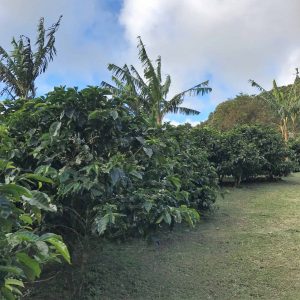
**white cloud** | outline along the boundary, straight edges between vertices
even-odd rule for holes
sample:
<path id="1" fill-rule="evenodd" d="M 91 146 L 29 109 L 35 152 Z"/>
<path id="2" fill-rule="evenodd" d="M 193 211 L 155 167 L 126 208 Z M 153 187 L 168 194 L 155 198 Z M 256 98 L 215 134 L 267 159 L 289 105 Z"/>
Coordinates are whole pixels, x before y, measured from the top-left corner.
<path id="1" fill-rule="evenodd" d="M 175 126 L 182 125 L 188 123 L 192 125 L 190 126 L 194 126 L 193 127 L 200 124 L 202 122 L 200 121 L 196 121 L 192 120 L 189 118 L 184 119 L 181 121 L 176 121 L 172 119 L 168 118 L 164 118 L 164 123 L 166 123 L 170 122 L 170 124 Z"/>
<path id="2" fill-rule="evenodd" d="M 105 0 L 55 0 L 51 1 L 31 0 L 0 0 L 0 45 L 8 49 L 11 37 L 21 34 L 35 36 L 38 19 L 43 15 L 47 25 L 51 25 L 62 14 L 64 15 L 61 26 L 57 34 L 57 45 L 58 55 L 50 65 L 46 75 L 41 76 L 38 82 L 42 92 L 46 91 L 55 78 L 61 85 L 96 84 L 110 76 L 106 68 L 107 63 L 113 62 L 119 65 L 131 63 L 138 67 L 136 36 L 141 35 L 151 58 L 155 59 L 158 55 L 162 56 L 163 72 L 172 75 L 172 85 L 170 96 L 209 78 L 213 91 L 209 96 L 196 98 L 187 98 L 184 105 L 202 111 L 200 118 L 207 116 L 207 111 L 212 109 L 218 103 L 241 92 L 255 93 L 248 83 L 248 79 L 254 79 L 266 88 L 270 88 L 272 79 L 277 79 L 282 85 L 292 81 L 295 67 L 300 66 L 300 15 L 300 0 L 183 0 L 124 0 L 121 13 L 110 6 L 120 0 L 109 1 Z"/>
<path id="3" fill-rule="evenodd" d="M 234 95 L 242 91 L 251 93 L 255 93 L 247 81 L 251 78 L 256 80 L 267 88 L 271 86 L 271 79 L 282 77 L 283 72 L 289 77 L 293 67 L 300 66 L 299 54 L 300 40 L 296 37 L 300 36 L 300 20 L 299 16 L 300 6 L 300 0 L 267 0 L 263 1 L 255 0 L 151 0 L 126 0 L 119 20 L 125 28 L 126 36 L 135 52 L 136 36 L 141 35 L 151 56 L 155 58 L 159 53 L 163 56 L 164 70 L 173 75 L 173 82 L 178 90 L 202 81 L 211 76 L 211 87 L 217 87 L 218 92 L 216 96 L 212 93 L 210 103 L 218 103 L 229 95 L 224 90 L 230 91 Z M 192 101 L 187 101 L 188 105 L 192 105 Z"/>
<path id="4" fill-rule="evenodd" d="M 278 82 L 280 85 L 284 85 L 289 84 L 295 79 L 295 76 L 296 72 L 295 67 L 299 67 L 299 71 L 300 69 L 300 45 L 299 48 L 292 51 L 285 62 L 283 66 L 283 69 L 281 69 L 279 74 L 278 77 Z"/>

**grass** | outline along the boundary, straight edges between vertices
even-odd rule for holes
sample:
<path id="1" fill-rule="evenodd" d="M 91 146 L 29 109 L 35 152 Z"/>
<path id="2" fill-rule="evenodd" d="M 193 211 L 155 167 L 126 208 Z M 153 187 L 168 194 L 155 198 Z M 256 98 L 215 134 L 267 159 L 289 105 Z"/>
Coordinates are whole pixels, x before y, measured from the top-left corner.
<path id="1" fill-rule="evenodd" d="M 165 232 L 159 234 L 160 245 L 148 244 L 144 241 L 136 240 L 121 244 L 110 243 L 103 245 L 93 242 L 84 269 L 75 268 L 74 272 L 66 271 L 59 274 L 53 279 L 34 288 L 28 299 L 170 299 L 300 299 L 300 173 L 281 181 L 270 183 L 252 183 L 237 189 L 230 189 L 224 199 L 218 199 L 216 212 L 202 220 L 195 230 L 179 226 L 173 233 Z"/>

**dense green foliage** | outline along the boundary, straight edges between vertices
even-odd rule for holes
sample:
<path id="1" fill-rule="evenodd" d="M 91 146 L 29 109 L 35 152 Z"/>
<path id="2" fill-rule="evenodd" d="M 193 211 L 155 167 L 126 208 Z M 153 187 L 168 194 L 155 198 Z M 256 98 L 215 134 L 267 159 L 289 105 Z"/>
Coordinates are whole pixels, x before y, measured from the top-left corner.
<path id="1" fill-rule="evenodd" d="M 293 138 L 298 135 L 300 126 L 298 117 L 299 113 L 300 79 L 297 75 L 293 84 L 286 86 L 278 87 L 275 80 L 273 83 L 273 89 L 270 91 L 266 91 L 256 83 L 252 81 L 253 85 L 257 87 L 261 93 L 258 95 L 251 95 L 241 94 L 232 99 L 225 101 L 218 105 L 213 113 L 211 113 L 208 119 L 204 124 L 211 126 L 219 130 L 224 131 L 229 130 L 238 125 L 251 125 L 256 124 L 260 125 L 271 126 L 279 130 L 286 141 L 289 137 Z"/>
<path id="2" fill-rule="evenodd" d="M 57 88 L 47 96 L 29 101 L 20 100 L 6 103 L 2 117 L 9 129 L 9 134 L 15 139 L 9 158 L 25 169 L 35 170 L 44 176 L 50 176 L 56 185 L 45 190 L 53 196 L 60 209 L 54 219 L 48 218 L 47 221 L 65 228 L 70 228 L 80 234 L 90 234 L 94 232 L 119 237 L 127 235 L 146 234 L 163 222 L 170 225 L 183 219 L 193 226 L 199 217 L 197 210 L 209 208 L 216 196 L 217 185 L 215 172 L 208 162 L 206 152 L 194 147 L 189 147 L 188 140 L 184 139 L 184 133 L 169 126 L 154 128 L 149 127 L 148 118 L 133 115 L 127 104 L 121 98 L 108 98 L 103 89 L 90 87 L 83 90 Z M 182 142 L 177 141 L 182 138 Z"/>
<path id="3" fill-rule="evenodd" d="M 269 105 L 263 101 L 258 97 L 244 94 L 240 94 L 234 98 L 221 103 L 216 107 L 215 111 L 210 114 L 208 119 L 204 124 L 215 128 L 219 130 L 224 131 L 229 130 L 238 125 L 250 125 L 257 124 L 269 126 L 277 127 L 278 119 L 271 109 Z"/>
<path id="4" fill-rule="evenodd" d="M 270 178 L 286 176 L 293 170 L 293 155 L 287 146 L 283 141 L 280 135 L 275 129 L 261 126 L 249 126 L 245 125 L 233 129 L 224 133 L 215 130 L 208 127 L 198 127 L 192 130 L 192 134 L 197 141 L 197 146 L 206 149 L 209 154 L 209 159 L 214 165 L 219 176 L 220 182 L 226 176 L 233 176 L 237 185 L 243 180 L 246 180 L 260 176 L 264 176 Z"/>
<path id="5" fill-rule="evenodd" d="M 271 91 L 267 91 L 253 80 L 249 80 L 252 86 L 256 87 L 261 93 L 259 96 L 265 103 L 267 103 L 279 119 L 279 123 L 278 123 L 283 139 L 287 142 L 291 131 L 294 136 L 295 134 L 296 122 L 298 118 L 300 111 L 300 79 L 298 75 L 298 69 L 296 69 L 297 73 L 293 84 L 287 89 L 286 87 L 282 88 L 279 87 L 274 79 L 272 83 L 273 87 Z M 289 122 L 292 122 L 292 126 L 290 126 Z"/>
<path id="6" fill-rule="evenodd" d="M 290 139 L 289 142 L 289 147 L 293 154 L 295 163 L 294 166 L 293 170 L 296 172 L 299 172 L 300 170 L 300 139 L 298 138 L 294 138 L 296 139 Z"/>

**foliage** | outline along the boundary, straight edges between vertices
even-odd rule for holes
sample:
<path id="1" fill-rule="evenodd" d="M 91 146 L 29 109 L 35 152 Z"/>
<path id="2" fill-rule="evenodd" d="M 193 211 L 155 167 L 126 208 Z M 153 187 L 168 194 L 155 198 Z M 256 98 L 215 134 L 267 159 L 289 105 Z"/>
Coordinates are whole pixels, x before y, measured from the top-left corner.
<path id="1" fill-rule="evenodd" d="M 52 61 L 56 54 L 55 41 L 55 34 L 59 27 L 62 16 L 61 16 L 58 21 L 49 28 L 45 30 L 44 23 L 44 18 L 40 19 L 37 30 L 38 32 L 37 40 L 35 44 L 37 50 L 33 53 L 31 42 L 29 38 L 23 35 L 22 34 L 17 42 L 14 37 L 11 43 L 13 47 L 11 54 L 7 53 L 0 45 L 0 81 L 5 85 L 0 94 L 0 95 L 7 94 L 11 99 L 22 98 L 34 98 L 36 94 L 35 80 L 38 76 L 46 71 L 49 62 Z"/>
<path id="2" fill-rule="evenodd" d="M 272 109 L 277 115 L 279 117 L 280 121 L 279 125 L 283 139 L 287 142 L 289 138 L 289 121 L 291 120 L 293 124 L 293 132 L 295 129 L 296 121 L 298 116 L 300 112 L 300 79 L 297 71 L 297 74 L 293 84 L 289 90 L 279 88 L 275 80 L 273 80 L 273 88 L 269 93 L 262 87 L 253 80 L 249 80 L 252 86 L 256 87 L 261 93 L 260 98 L 264 101 L 269 104 Z"/>
<path id="3" fill-rule="evenodd" d="M 226 131 L 231 129 L 239 125 L 251 125 L 255 124 L 276 127 L 279 121 L 278 118 L 271 109 L 269 105 L 263 101 L 257 96 L 252 96 L 245 94 L 241 94 L 233 98 L 219 104 L 216 108 L 214 112 L 210 114 L 208 119 L 205 123 L 206 126 L 210 126 L 214 128 L 222 131 Z"/>
<path id="4" fill-rule="evenodd" d="M 237 185 L 242 181 L 259 176 L 265 176 L 269 178 L 286 176 L 292 171 L 293 161 L 293 156 L 275 129 L 261 126 L 244 126 L 239 126 L 229 131 L 222 133 L 208 127 L 198 127 L 193 130 L 193 134 L 197 140 L 197 146 L 207 150 L 209 154 L 209 159 L 215 167 L 219 176 L 220 182 L 226 176 L 233 176 Z"/>
<path id="5" fill-rule="evenodd" d="M 6 101 L 3 116 L 10 135 L 14 138 L 14 144 L 11 148 L 9 159 L 21 165 L 22 168 L 34 171 L 38 174 L 49 177 L 54 181 L 54 187 L 46 186 L 45 191 L 52 196 L 59 210 L 55 216 L 47 215 L 46 222 L 64 234 L 76 231 L 80 235 L 88 235 L 96 233 L 110 237 L 124 237 L 128 235 L 146 235 L 163 223 L 172 226 L 177 222 L 185 221 L 193 227 L 199 218 L 198 210 L 209 209 L 216 197 L 217 187 L 215 170 L 208 161 L 206 152 L 189 145 L 184 132 L 169 125 L 153 128 L 149 127 L 148 120 L 141 115 L 134 115 L 124 98 L 110 97 L 105 89 L 89 87 L 83 90 L 58 88 L 44 97 L 26 101 L 21 99 L 13 102 Z"/>
<path id="6" fill-rule="evenodd" d="M 170 75 L 167 75 L 165 81 L 162 83 L 161 64 L 161 57 L 159 56 L 156 61 L 157 65 L 155 68 L 147 53 L 144 45 L 140 37 L 138 38 L 139 59 L 143 68 L 144 80 L 133 65 L 129 67 L 125 64 L 122 68 L 114 64 L 109 64 L 108 69 L 113 72 L 112 81 L 114 82 L 115 86 L 105 82 L 102 82 L 101 86 L 108 90 L 114 95 L 119 97 L 126 98 L 130 107 L 135 114 L 142 113 L 149 116 L 153 125 L 157 124 L 161 125 L 164 117 L 167 113 L 183 113 L 189 115 L 199 114 L 199 112 L 195 110 L 181 106 L 186 95 L 196 95 L 209 93 L 212 89 L 208 87 L 208 80 L 182 92 L 177 94 L 168 101 L 167 98 L 171 83 L 171 79 Z"/>
<path id="7" fill-rule="evenodd" d="M 294 160 L 295 164 L 294 165 L 294 170 L 292 171 L 299 172 L 300 170 L 300 139 L 298 138 L 293 138 L 295 139 L 290 139 L 288 144 L 294 156 Z"/>
<path id="8" fill-rule="evenodd" d="M 41 233 L 39 229 L 42 222 L 42 211 L 54 212 L 58 209 L 52 204 L 49 196 L 39 190 L 44 184 L 52 184 L 51 179 L 32 173 L 23 173 L 10 162 L 2 159 L 0 159 L 0 226 L 0 297 L 6 299 L 15 299 L 23 294 L 20 289 L 24 287 L 24 280 L 33 281 L 40 276 L 42 266 L 49 261 L 56 261 L 60 262 L 60 256 L 70 263 L 70 256 L 67 248 L 60 236 L 52 233 Z"/>

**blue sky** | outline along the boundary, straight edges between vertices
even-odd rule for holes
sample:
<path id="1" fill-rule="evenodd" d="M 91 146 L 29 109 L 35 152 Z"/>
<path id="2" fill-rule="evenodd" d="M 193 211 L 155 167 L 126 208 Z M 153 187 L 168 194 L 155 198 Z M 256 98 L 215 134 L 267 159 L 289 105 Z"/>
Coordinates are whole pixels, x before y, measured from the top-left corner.
<path id="1" fill-rule="evenodd" d="M 36 26 L 40 17 L 45 17 L 46 25 L 52 25 L 62 13 L 64 19 L 58 32 L 56 45 L 58 54 L 46 73 L 37 80 L 38 93 L 44 94 L 57 85 L 76 86 L 82 88 L 88 85 L 98 85 L 102 80 L 110 81 L 110 74 L 106 67 L 111 62 L 120 65 L 127 63 L 139 67 L 137 57 L 136 38 L 139 34 L 145 43 L 150 57 L 154 60 L 158 55 L 162 56 L 164 74 L 170 74 L 172 78 L 172 87 L 170 95 L 209 79 L 213 92 L 208 96 L 187 98 L 184 105 L 201 111 L 200 116 L 190 117 L 179 115 L 170 115 L 165 118 L 175 124 L 189 121 L 193 124 L 205 119 L 217 104 L 242 92 L 251 93 L 257 92 L 249 86 L 248 79 L 254 78 L 265 87 L 270 88 L 272 79 L 276 79 L 281 85 L 292 82 L 295 67 L 300 67 L 300 0 L 294 0 L 184 0 L 85 0 L 54 0 L 50 1 L 34 0 L 27 0 L 25 5 L 23 0 L 0 0 L 0 45 L 9 50 L 12 36 L 17 37 L 21 34 L 28 35 L 34 40 Z"/>

